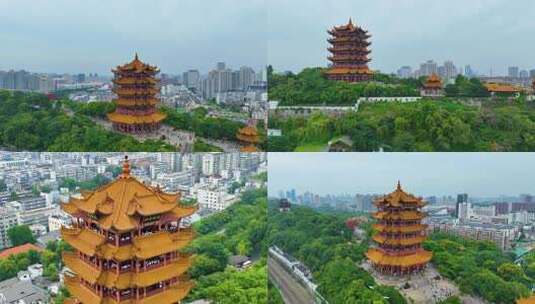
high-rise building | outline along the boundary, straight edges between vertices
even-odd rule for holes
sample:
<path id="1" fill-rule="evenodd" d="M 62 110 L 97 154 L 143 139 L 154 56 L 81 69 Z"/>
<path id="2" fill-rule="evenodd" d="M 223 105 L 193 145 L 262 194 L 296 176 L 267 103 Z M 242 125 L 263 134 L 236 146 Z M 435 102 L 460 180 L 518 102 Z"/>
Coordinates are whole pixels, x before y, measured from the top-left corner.
<path id="1" fill-rule="evenodd" d="M 457 194 L 456 209 L 456 217 L 459 217 L 459 205 L 462 203 L 467 203 L 468 201 L 468 195 L 467 193 Z"/>
<path id="2" fill-rule="evenodd" d="M 215 70 L 211 70 L 208 74 L 207 78 L 204 79 L 202 85 L 203 97 L 210 99 L 215 97 L 218 93 L 230 91 L 232 90 L 232 76 L 233 74 L 231 70 L 226 68 L 224 62 L 218 62 Z"/>
<path id="3" fill-rule="evenodd" d="M 208 176 L 214 175 L 219 173 L 219 164 L 220 154 L 211 153 L 207 153 L 202 156 L 202 174 Z"/>
<path id="4" fill-rule="evenodd" d="M 126 301 L 141 303 L 178 303 L 187 296 L 193 284 L 186 274 L 191 265 L 191 255 L 180 252 L 194 239 L 194 232 L 189 228 L 181 228 L 181 220 L 197 211 L 197 206 L 183 206 L 180 201 L 180 194 L 165 193 L 158 187 L 153 189 L 130 175 L 130 167 L 126 159 L 122 174 L 114 181 L 90 193 L 84 193 L 81 198 L 71 198 L 69 203 L 62 205 L 63 210 L 73 217 L 72 228 L 61 228 L 61 237 L 73 248 L 73 252 L 64 252 L 63 259 L 65 266 L 72 271 L 66 274 L 64 280 L 65 286 L 73 297 L 65 303 L 122 303 Z"/>
<path id="5" fill-rule="evenodd" d="M 187 70 L 189 71 L 183 73 L 182 81 L 183 85 L 192 90 L 195 92 L 199 92 L 200 86 L 200 74 L 198 70 Z"/>
<path id="6" fill-rule="evenodd" d="M 476 76 L 473 74 L 475 74 L 470 65 L 466 65 L 465 68 L 464 76 L 465 74 L 465 76 L 470 78 L 471 77 Z"/>
<path id="7" fill-rule="evenodd" d="M 521 70 L 519 73 L 519 77 L 522 78 L 529 78 L 529 72 L 526 70 Z"/>
<path id="8" fill-rule="evenodd" d="M 243 66 L 242 66 L 239 71 L 238 84 L 238 89 L 242 90 L 246 90 L 249 86 L 253 84 L 255 80 L 255 73 L 253 69 L 249 67 Z"/>
<path id="9" fill-rule="evenodd" d="M 226 68 L 226 64 L 223 62 L 217 62 L 216 66 L 217 70 L 225 70 Z"/>
<path id="10" fill-rule="evenodd" d="M 420 64 L 419 75 L 420 76 L 429 76 L 433 74 L 438 74 L 438 70 L 437 63 L 432 60 L 428 60 L 427 62 Z"/>
<path id="11" fill-rule="evenodd" d="M 446 78 L 446 68 L 443 66 L 438 66 L 437 69 L 437 75 L 442 78 Z"/>
<path id="12" fill-rule="evenodd" d="M 367 81 L 371 79 L 373 73 L 368 67 L 370 50 L 368 48 L 371 43 L 367 41 L 371 36 L 367 31 L 358 26 L 354 25 L 351 18 L 346 25 L 335 27 L 327 32 L 332 36 L 327 40 L 332 46 L 327 49 L 333 54 L 327 58 L 332 64 L 326 73 L 329 80 L 334 80 L 350 82 L 354 82 Z"/>
<path id="13" fill-rule="evenodd" d="M 456 68 L 452 61 L 445 61 L 444 64 L 444 76 L 446 79 L 450 79 L 455 78 L 458 73 Z"/>
<path id="14" fill-rule="evenodd" d="M 512 66 L 508 68 L 508 75 L 509 77 L 518 78 L 519 76 L 519 67 L 515 66 Z"/>
<path id="15" fill-rule="evenodd" d="M 529 72 L 529 77 L 533 79 L 535 79 L 535 69 L 531 69 Z"/>
<path id="16" fill-rule="evenodd" d="M 389 194 L 376 199 L 374 203 L 378 210 L 373 216 L 379 221 L 372 227 L 378 232 L 373 237 L 376 246 L 369 249 L 366 254 L 372 265 L 377 271 L 391 275 L 404 275 L 423 270 L 432 257 L 432 253 L 422 248 L 422 243 L 425 239 L 425 230 L 428 226 L 420 223 L 425 215 L 420 209 L 426 204 L 422 199 L 402 190 L 399 181 L 396 190 Z"/>
<path id="17" fill-rule="evenodd" d="M 409 66 L 403 66 L 397 70 L 397 73 L 398 77 L 403 78 L 408 78 L 412 76 L 412 68 Z"/>

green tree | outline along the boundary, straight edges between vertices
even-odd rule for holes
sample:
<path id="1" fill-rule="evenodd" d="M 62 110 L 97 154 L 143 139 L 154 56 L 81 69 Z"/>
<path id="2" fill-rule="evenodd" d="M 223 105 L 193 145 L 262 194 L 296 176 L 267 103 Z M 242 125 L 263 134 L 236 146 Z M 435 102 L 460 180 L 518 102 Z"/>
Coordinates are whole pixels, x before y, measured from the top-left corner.
<path id="1" fill-rule="evenodd" d="M 52 281 L 58 281 L 59 278 L 57 266 L 54 264 L 50 264 L 44 268 L 43 272 L 43 276 L 47 278 Z"/>
<path id="2" fill-rule="evenodd" d="M 17 225 L 19 226 L 14 226 L 8 229 L 7 233 L 10 241 L 13 246 L 17 246 L 29 243 L 33 243 L 32 244 L 36 242 L 36 240 L 32 233 L 30 229 L 27 225 Z"/>

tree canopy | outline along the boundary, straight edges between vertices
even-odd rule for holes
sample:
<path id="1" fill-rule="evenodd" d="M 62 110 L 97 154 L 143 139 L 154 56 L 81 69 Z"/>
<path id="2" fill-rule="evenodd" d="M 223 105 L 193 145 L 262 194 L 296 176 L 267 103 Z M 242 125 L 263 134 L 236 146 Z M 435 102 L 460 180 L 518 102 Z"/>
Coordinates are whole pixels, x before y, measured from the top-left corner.
<path id="1" fill-rule="evenodd" d="M 364 254 L 368 247 L 368 239 L 358 242 L 353 239 L 351 231 L 346 227 L 345 222 L 349 215 L 345 213 L 334 214 L 328 213 L 321 213 L 305 207 L 293 205 L 290 212 L 278 212 L 277 202 L 270 202 L 268 212 L 268 237 L 270 245 L 275 245 L 295 257 L 311 269 L 320 294 L 331 303 L 406 303 L 401 294 L 393 288 L 378 285 L 368 273 L 358 266 L 364 257 Z M 371 234 L 371 227 L 367 226 L 368 238 Z"/>
<path id="2" fill-rule="evenodd" d="M 375 75 L 374 81 L 362 83 L 348 83 L 340 81 L 332 81 L 327 79 L 324 74 L 326 68 L 305 68 L 298 75 L 290 74 L 276 74 L 269 70 L 268 79 L 269 85 L 268 92 L 270 100 L 276 100 L 280 101 L 281 105 L 311 105 L 315 104 L 332 105 L 354 105 L 359 97 L 403 96 L 419 96 L 419 87 L 422 83 L 418 80 L 410 79 L 400 79 L 388 75 L 380 74 Z"/>
<path id="3" fill-rule="evenodd" d="M 502 252 L 495 244 L 488 241 L 475 241 L 440 233 L 433 233 L 424 244 L 424 248 L 433 252 L 432 262 L 442 275 L 454 281 L 460 288 L 462 292 L 479 296 L 492 303 L 505 304 L 515 303 L 517 299 L 531 295 L 530 289 L 534 278 L 526 275 L 525 269 L 514 264 L 512 257 Z"/>
<path id="4" fill-rule="evenodd" d="M 130 136 L 107 131 L 102 127 L 97 125 L 85 115 L 91 113 L 101 111 L 99 104 L 85 105 L 91 110 L 75 113 L 71 117 L 64 111 L 67 101 L 49 101 L 46 95 L 37 93 L 0 91 L 0 146 L 11 149 L 35 151 L 127 151 L 174 151 L 175 148 L 159 140 L 146 140 L 142 143 Z"/>
<path id="5" fill-rule="evenodd" d="M 33 244 L 37 241 L 36 240 L 31 231 L 28 225 L 18 225 L 10 228 L 7 231 L 8 236 L 12 246 L 18 246 L 23 245 L 29 243 Z"/>
<path id="6" fill-rule="evenodd" d="M 221 303 L 267 303 L 267 270 L 266 265 L 267 245 L 265 236 L 266 224 L 266 189 L 259 189 L 246 191 L 238 202 L 221 212 L 212 215 L 194 224 L 194 228 L 199 235 L 186 250 L 197 255 L 193 266 L 189 271 L 190 276 L 198 282 L 188 297 L 189 300 L 208 299 Z M 228 265 L 229 255 L 242 255 L 260 258 L 253 266 L 243 271 L 238 271 Z"/>
<path id="7" fill-rule="evenodd" d="M 306 118 L 297 116 L 288 118 L 271 114 L 269 122 L 270 128 L 281 129 L 285 139 L 273 139 L 276 141 L 268 146 L 276 151 L 290 151 L 297 145 L 305 145 L 309 143 L 323 143 L 325 146 L 330 139 L 345 135 L 349 136 L 353 142 L 352 151 L 376 151 L 382 148 L 386 151 L 510 151 L 535 151 L 535 112 L 532 104 L 490 104 L 477 108 L 446 100 L 425 100 L 413 103 L 386 103 L 362 104 L 357 113 L 352 112 L 336 118 L 318 112 Z"/>

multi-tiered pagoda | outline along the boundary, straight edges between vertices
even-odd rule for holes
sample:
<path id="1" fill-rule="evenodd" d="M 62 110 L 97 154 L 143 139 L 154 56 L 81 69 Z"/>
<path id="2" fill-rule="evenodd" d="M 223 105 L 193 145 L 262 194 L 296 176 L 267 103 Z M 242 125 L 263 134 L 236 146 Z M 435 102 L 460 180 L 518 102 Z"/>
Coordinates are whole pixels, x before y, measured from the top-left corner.
<path id="1" fill-rule="evenodd" d="M 427 78 L 425 82 L 421 91 L 421 96 L 428 97 L 439 97 L 443 96 L 442 83 L 442 82 L 441 78 L 437 75 L 433 73 L 429 76 Z"/>
<path id="2" fill-rule="evenodd" d="M 238 130 L 236 137 L 242 145 L 239 152 L 257 152 L 260 150 L 256 146 L 260 141 L 255 121 L 251 119 L 248 122 L 246 126 Z"/>
<path id="3" fill-rule="evenodd" d="M 160 124 L 167 116 L 156 109 L 158 101 L 157 97 L 158 89 L 158 81 L 155 76 L 159 71 L 157 67 L 146 64 L 139 60 L 137 54 L 133 61 L 122 66 L 118 66 L 112 70 L 115 76 L 113 80 L 114 86 L 113 90 L 119 97 L 114 101 L 116 105 L 116 111 L 108 114 L 108 118 L 113 124 L 114 129 L 118 131 L 137 134 L 153 132 L 159 128 Z"/>
<path id="4" fill-rule="evenodd" d="M 85 193 L 79 198 L 73 198 L 61 207 L 73 217 L 73 226 L 69 228 L 63 227 L 61 233 L 63 240 L 73 247 L 75 251 L 63 253 L 63 262 L 72 273 L 65 276 L 65 285 L 73 298 L 69 299 L 69 303 L 95 304 L 100 303 L 178 304 L 189 292 L 193 285 L 185 273 L 191 265 L 192 256 L 179 252 L 195 237 L 191 228 L 180 228 L 181 219 L 192 214 L 197 210 L 196 206 L 183 206 L 180 202 L 180 193 L 175 194 L 162 192 L 159 187 L 153 188 L 139 181 L 131 175 L 127 158 L 123 166 L 123 172 L 116 180 L 92 192 Z"/>
<path id="5" fill-rule="evenodd" d="M 393 192 L 385 196 L 376 199 L 374 203 L 378 210 L 373 216 L 379 222 L 373 226 L 377 233 L 372 237 L 377 246 L 369 249 L 366 255 L 375 269 L 382 273 L 393 275 L 402 275 L 412 273 L 424 269 L 432 257 L 432 253 L 423 249 L 421 244 L 425 239 L 425 233 L 426 225 L 420 223 L 425 215 L 420 209 L 426 204 L 422 199 L 414 196 L 403 191 L 398 181 L 397 189 Z"/>
<path id="6" fill-rule="evenodd" d="M 367 81 L 371 78 L 373 73 L 368 67 L 370 50 L 367 48 L 371 45 L 368 39 L 372 36 L 368 32 L 357 26 L 355 26 L 350 18 L 346 25 L 344 25 L 333 28 L 327 32 L 332 36 L 328 41 L 332 46 L 327 49 L 333 54 L 327 58 L 333 63 L 326 72 L 328 79 L 350 82 L 356 82 Z"/>

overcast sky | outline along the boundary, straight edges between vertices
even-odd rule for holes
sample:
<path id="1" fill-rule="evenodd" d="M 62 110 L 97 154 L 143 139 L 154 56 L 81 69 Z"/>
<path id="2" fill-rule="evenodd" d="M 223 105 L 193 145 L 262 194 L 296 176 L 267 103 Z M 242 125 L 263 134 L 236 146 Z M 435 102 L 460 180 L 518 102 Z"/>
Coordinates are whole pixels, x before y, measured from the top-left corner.
<path id="1" fill-rule="evenodd" d="M 269 27 L 269 61 L 276 70 L 288 70 L 299 71 L 305 66 L 327 66 L 327 29 L 335 25 L 345 24 L 350 16 L 359 25 L 368 30 L 372 35 L 372 68 L 388 72 L 394 71 L 404 64 L 414 67 L 430 58 L 440 63 L 451 58 L 457 66 L 469 64 L 481 72 L 488 73 L 492 66 L 494 73 L 505 73 L 508 65 L 517 65 L 525 69 L 535 69 L 535 41 L 534 37 L 535 21 L 535 0 L 451 0 L 445 1 L 411 0 L 272 0 L 267 2 L 269 9 L 268 21 Z"/>
<path id="2" fill-rule="evenodd" d="M 224 61 L 234 69 L 246 64 L 258 70 L 267 63 L 267 9 L 264 0 L 212 0 L 208 1 L 188 0 L 156 0 L 152 1 L 134 0 L 87 0 L 83 1 L 63 0 L 0 0 L 0 70 L 11 69 L 23 69 L 39 72 L 94 72 L 111 74 L 110 68 L 131 60 L 137 50 L 141 59 L 159 66 L 163 73 L 178 73 L 190 68 L 196 68 L 204 72 L 213 67 L 217 61 Z"/>
<path id="3" fill-rule="evenodd" d="M 426 196 L 433 195 L 453 195 L 467 192 L 470 196 L 487 197 L 496 197 L 502 195 L 517 195 L 525 193 L 535 194 L 535 153 L 268 153 L 268 182 L 269 194 L 275 196 L 279 191 L 294 188 L 299 192 L 309 191 L 320 194 L 362 193 L 377 194 L 388 193 L 394 190 L 396 184 L 399 178 L 404 189 L 416 195 Z"/>

